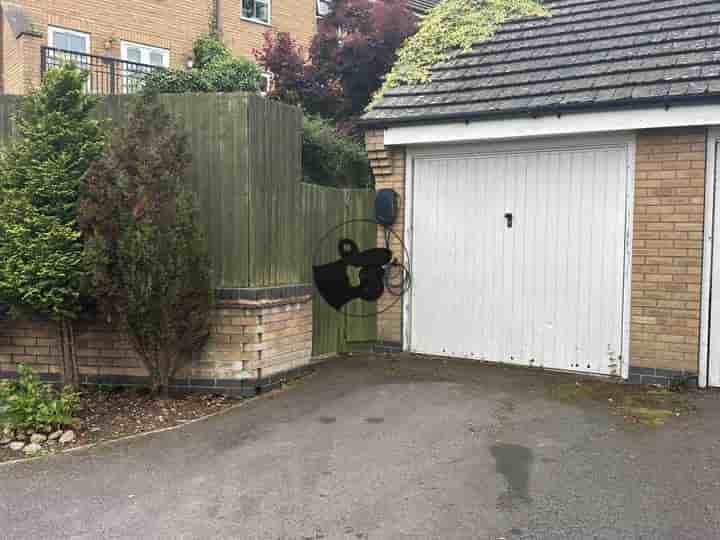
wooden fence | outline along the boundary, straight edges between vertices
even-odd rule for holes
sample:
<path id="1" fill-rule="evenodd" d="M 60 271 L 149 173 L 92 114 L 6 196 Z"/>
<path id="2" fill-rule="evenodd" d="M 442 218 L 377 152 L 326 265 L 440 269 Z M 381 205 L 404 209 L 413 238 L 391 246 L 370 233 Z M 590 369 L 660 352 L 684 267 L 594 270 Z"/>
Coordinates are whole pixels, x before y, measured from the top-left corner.
<path id="1" fill-rule="evenodd" d="M 325 232 L 350 219 L 371 218 L 374 193 L 367 190 L 341 190 L 302 183 L 302 115 L 299 109 L 268 100 L 256 95 L 239 94 L 190 94 L 162 96 L 163 103 L 187 133 L 192 159 L 186 182 L 197 194 L 200 212 L 208 237 L 215 284 L 218 288 L 266 287 L 312 282 L 313 253 Z M 375 318 L 371 315 L 361 317 L 339 314 L 316 298 L 314 308 L 314 354 L 326 354 L 348 350 L 352 342 L 372 342 L 375 338 Z M 126 96 L 109 96 L 99 102 L 98 115 L 114 122 L 123 122 L 133 98 Z M 19 99 L 13 96 L 0 96 L 0 144 L 14 137 L 12 117 Z M 374 228 L 352 223 L 346 231 L 362 241 L 363 247 L 371 247 L 375 240 Z M 352 313 L 362 315 L 368 306 L 351 306 Z"/>

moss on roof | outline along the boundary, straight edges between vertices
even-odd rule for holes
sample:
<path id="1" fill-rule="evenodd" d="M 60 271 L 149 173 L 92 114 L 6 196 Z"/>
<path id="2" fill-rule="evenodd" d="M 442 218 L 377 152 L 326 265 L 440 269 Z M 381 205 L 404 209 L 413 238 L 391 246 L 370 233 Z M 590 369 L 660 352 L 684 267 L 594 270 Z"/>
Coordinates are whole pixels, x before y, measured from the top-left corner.
<path id="1" fill-rule="evenodd" d="M 506 21 L 537 16 L 549 16 L 549 12 L 536 0 L 444 0 L 430 11 L 421 21 L 418 32 L 407 40 L 399 51 L 397 62 L 385 79 L 384 85 L 374 98 L 375 103 L 387 90 L 404 85 L 414 85 L 426 83 L 430 80 L 430 68 L 434 65 L 447 60 L 454 51 L 468 51 L 474 44 L 489 40 Z"/>

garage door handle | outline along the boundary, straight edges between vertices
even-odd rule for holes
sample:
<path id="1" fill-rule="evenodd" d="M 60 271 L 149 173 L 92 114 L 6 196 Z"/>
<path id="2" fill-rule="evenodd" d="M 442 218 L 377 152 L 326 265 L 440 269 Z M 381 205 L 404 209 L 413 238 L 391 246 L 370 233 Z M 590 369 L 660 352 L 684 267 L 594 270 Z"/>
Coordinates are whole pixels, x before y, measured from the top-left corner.
<path id="1" fill-rule="evenodd" d="M 513 220 L 513 214 L 511 213 L 505 213 L 504 218 L 505 216 L 507 227 L 508 228 L 512 228 Z"/>

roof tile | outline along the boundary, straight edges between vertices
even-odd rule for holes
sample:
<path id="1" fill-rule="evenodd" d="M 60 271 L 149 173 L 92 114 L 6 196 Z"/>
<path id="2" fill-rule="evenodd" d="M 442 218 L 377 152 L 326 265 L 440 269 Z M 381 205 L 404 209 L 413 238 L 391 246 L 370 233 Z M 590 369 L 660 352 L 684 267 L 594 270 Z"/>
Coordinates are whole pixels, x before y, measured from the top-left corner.
<path id="1" fill-rule="evenodd" d="M 636 106 L 687 99 L 720 101 L 720 3 L 716 0 L 557 0 L 546 3 L 554 16 L 514 22 L 505 25 L 491 41 L 478 44 L 433 67 L 431 82 L 427 85 L 402 87 L 391 91 L 364 117 L 365 122 L 384 125 L 399 122 L 523 114 L 539 114 L 561 110 L 586 110 L 593 107 Z"/>

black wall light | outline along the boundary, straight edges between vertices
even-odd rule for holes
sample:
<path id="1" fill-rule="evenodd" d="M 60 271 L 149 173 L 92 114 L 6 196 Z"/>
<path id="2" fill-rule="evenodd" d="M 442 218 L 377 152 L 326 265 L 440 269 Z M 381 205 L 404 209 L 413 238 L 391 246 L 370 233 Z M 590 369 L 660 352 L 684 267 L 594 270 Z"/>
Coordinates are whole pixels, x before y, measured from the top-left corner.
<path id="1" fill-rule="evenodd" d="M 391 189 L 382 189 L 377 192 L 375 203 L 375 218 L 378 224 L 384 227 L 390 227 L 396 223 L 398 215 L 398 206 L 399 196 L 395 190 Z"/>

